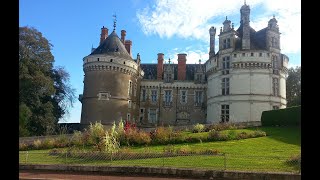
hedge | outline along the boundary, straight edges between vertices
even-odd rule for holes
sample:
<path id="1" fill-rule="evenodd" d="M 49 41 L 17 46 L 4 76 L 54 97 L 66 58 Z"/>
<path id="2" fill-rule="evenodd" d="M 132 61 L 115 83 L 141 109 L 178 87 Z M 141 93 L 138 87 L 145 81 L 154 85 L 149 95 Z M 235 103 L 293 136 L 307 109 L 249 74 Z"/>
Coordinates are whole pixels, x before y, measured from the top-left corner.
<path id="1" fill-rule="evenodd" d="M 262 126 L 299 126 L 301 121 L 301 106 L 294 106 L 296 107 L 291 107 L 289 108 L 276 110 L 264 111 L 262 114 L 261 118 L 261 122 Z"/>

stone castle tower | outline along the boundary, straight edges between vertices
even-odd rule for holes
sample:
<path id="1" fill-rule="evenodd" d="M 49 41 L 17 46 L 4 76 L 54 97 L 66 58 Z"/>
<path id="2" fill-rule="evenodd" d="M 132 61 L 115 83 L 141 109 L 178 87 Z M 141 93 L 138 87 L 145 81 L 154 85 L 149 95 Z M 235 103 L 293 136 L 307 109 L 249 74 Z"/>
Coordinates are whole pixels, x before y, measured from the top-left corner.
<path id="1" fill-rule="evenodd" d="M 115 24 L 112 33 L 108 35 L 108 29 L 103 26 L 101 30 L 100 45 L 96 48 L 92 50 L 91 54 L 83 58 L 84 81 L 84 89 L 83 94 L 79 98 L 82 103 L 81 121 L 80 123 L 83 127 L 88 126 L 90 122 L 101 121 L 102 125 L 110 126 L 115 121 L 117 121 L 121 118 L 125 120 L 137 116 L 138 108 L 136 105 L 137 101 L 137 93 L 139 90 L 141 78 L 143 77 L 143 72 L 140 68 L 140 58 L 139 53 L 136 60 L 133 60 L 131 56 L 131 50 L 132 42 L 129 40 L 125 40 L 126 33 L 125 29 L 121 31 L 121 40 L 115 32 Z"/>
<path id="2" fill-rule="evenodd" d="M 268 26 L 260 31 L 256 31 L 250 27 L 250 7 L 244 3 L 240 10 L 241 17 L 240 20 L 240 27 L 236 30 L 230 20 L 226 19 L 223 23 L 223 28 L 220 29 L 219 40 L 219 51 L 215 55 L 214 46 L 215 27 L 211 27 L 209 31 L 210 37 L 210 57 L 206 64 L 206 69 L 208 81 L 207 96 L 207 123 L 224 122 L 245 122 L 260 121 L 262 112 L 264 111 L 286 107 L 286 77 L 289 58 L 280 52 L 280 35 L 277 21 L 274 16 L 268 23 Z"/>

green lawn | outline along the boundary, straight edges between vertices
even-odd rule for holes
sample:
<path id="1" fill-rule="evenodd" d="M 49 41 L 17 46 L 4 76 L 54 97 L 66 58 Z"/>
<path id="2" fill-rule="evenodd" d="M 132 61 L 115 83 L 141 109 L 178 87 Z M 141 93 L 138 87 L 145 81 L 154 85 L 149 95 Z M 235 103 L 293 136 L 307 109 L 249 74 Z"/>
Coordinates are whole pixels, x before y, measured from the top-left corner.
<path id="1" fill-rule="evenodd" d="M 195 151 L 199 151 L 209 149 L 216 149 L 220 152 L 225 154 L 225 156 L 205 155 L 194 155 L 174 157 L 160 157 L 162 156 L 151 158 L 134 158 L 131 160 L 114 160 L 99 158 L 70 158 L 51 156 L 48 155 L 48 150 L 29 151 L 27 159 L 27 163 L 43 163 L 47 164 L 52 163 L 62 163 L 85 164 L 92 165 L 97 164 L 104 165 L 102 164 L 125 165 L 158 166 L 188 167 L 212 169 L 242 170 L 255 171 L 271 171 L 298 172 L 295 168 L 285 163 L 285 161 L 293 155 L 301 154 L 300 132 L 300 128 L 290 127 L 262 127 L 258 129 L 265 131 L 268 135 L 265 137 L 253 138 L 249 139 L 226 141 L 208 142 L 189 144 L 180 144 L 174 145 L 174 149 L 183 148 L 187 148 Z M 166 145 L 159 146 L 139 147 L 131 147 L 128 151 L 142 154 L 149 152 L 162 154 Z M 26 159 L 26 152 L 20 152 L 20 163 L 24 163 Z M 207 133 L 185 133 L 191 136 L 207 136 Z M 247 131 L 257 130 L 257 128 L 244 129 Z"/>

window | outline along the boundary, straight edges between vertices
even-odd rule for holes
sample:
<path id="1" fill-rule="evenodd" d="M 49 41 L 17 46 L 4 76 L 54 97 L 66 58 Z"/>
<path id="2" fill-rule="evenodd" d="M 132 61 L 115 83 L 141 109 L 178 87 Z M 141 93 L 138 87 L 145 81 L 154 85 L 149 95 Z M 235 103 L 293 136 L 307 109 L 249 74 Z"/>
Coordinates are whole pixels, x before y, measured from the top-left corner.
<path id="1" fill-rule="evenodd" d="M 279 94 L 279 82 L 278 78 L 273 78 L 273 94 L 274 96 L 278 96 Z"/>
<path id="2" fill-rule="evenodd" d="M 203 92 L 201 91 L 195 91 L 195 106 L 201 106 L 202 104 L 202 100 Z"/>
<path id="3" fill-rule="evenodd" d="M 113 62 L 113 59 L 110 59 L 110 62 Z"/>
<path id="4" fill-rule="evenodd" d="M 134 87 L 134 96 L 136 96 L 137 90 L 137 84 L 135 82 Z"/>
<path id="5" fill-rule="evenodd" d="M 228 56 L 224 57 L 223 56 L 222 67 L 223 71 L 221 72 L 224 74 L 229 74 L 230 64 L 230 57 Z"/>
<path id="6" fill-rule="evenodd" d="M 171 82 L 172 78 L 172 74 L 166 74 L 166 82 Z"/>
<path id="7" fill-rule="evenodd" d="M 131 100 L 128 100 L 128 108 L 131 108 L 132 106 Z"/>
<path id="8" fill-rule="evenodd" d="M 222 95 L 229 95 L 229 78 L 222 78 Z"/>
<path id="9" fill-rule="evenodd" d="M 245 55 L 245 53 L 242 53 L 243 58 Z"/>
<path id="10" fill-rule="evenodd" d="M 262 57 L 262 53 L 259 53 L 259 57 Z"/>
<path id="11" fill-rule="evenodd" d="M 229 120 L 229 105 L 221 105 L 221 122 L 228 122 Z"/>
<path id="12" fill-rule="evenodd" d="M 278 63 L 277 56 L 272 56 L 272 64 L 273 74 L 279 74 L 278 65 Z"/>
<path id="13" fill-rule="evenodd" d="M 171 90 L 165 90 L 165 106 L 169 106 L 171 103 Z"/>
<path id="14" fill-rule="evenodd" d="M 97 58 L 97 61 L 99 61 L 99 58 Z"/>
<path id="15" fill-rule="evenodd" d="M 128 91 L 128 95 L 131 95 L 132 93 L 132 81 L 129 80 L 129 86 Z"/>
<path id="16" fill-rule="evenodd" d="M 196 81 L 202 81 L 202 74 L 196 74 Z"/>
<path id="17" fill-rule="evenodd" d="M 110 98 L 111 96 L 109 93 L 101 92 L 98 94 L 98 100 L 109 100 L 109 96 Z"/>
<path id="18" fill-rule="evenodd" d="M 267 53 L 267 56 L 270 57 L 270 53 Z"/>
<path id="19" fill-rule="evenodd" d="M 130 121 L 130 113 L 127 113 L 127 121 Z"/>
<path id="20" fill-rule="evenodd" d="M 151 101 L 154 102 L 152 103 L 157 102 L 157 90 L 151 90 Z"/>
<path id="21" fill-rule="evenodd" d="M 187 101 L 187 92 L 188 91 L 184 90 L 182 91 L 181 92 L 181 103 L 186 103 Z"/>
<path id="22" fill-rule="evenodd" d="M 143 88 L 142 93 L 141 101 L 146 101 L 146 90 L 144 89 Z"/>
<path id="23" fill-rule="evenodd" d="M 237 54 L 234 54 L 234 58 L 238 57 L 237 56 Z"/>
<path id="24" fill-rule="evenodd" d="M 142 107 L 140 110 L 140 113 L 143 113 L 144 111 L 144 109 Z"/>
<path id="25" fill-rule="evenodd" d="M 149 122 L 155 124 L 156 122 L 156 109 L 149 109 Z"/>
<path id="26" fill-rule="evenodd" d="M 279 106 L 273 106 L 273 110 L 278 110 L 279 108 Z"/>
<path id="27" fill-rule="evenodd" d="M 125 64 L 125 61 L 122 63 Z"/>
<path id="28" fill-rule="evenodd" d="M 254 53 L 251 53 L 251 56 L 254 56 Z"/>
<path id="29" fill-rule="evenodd" d="M 271 47 L 277 48 L 278 46 L 277 38 L 273 37 L 271 37 Z"/>
<path id="30" fill-rule="evenodd" d="M 231 47 L 230 44 L 230 38 L 226 38 L 228 39 L 224 39 L 223 42 L 223 49 L 230 48 Z"/>

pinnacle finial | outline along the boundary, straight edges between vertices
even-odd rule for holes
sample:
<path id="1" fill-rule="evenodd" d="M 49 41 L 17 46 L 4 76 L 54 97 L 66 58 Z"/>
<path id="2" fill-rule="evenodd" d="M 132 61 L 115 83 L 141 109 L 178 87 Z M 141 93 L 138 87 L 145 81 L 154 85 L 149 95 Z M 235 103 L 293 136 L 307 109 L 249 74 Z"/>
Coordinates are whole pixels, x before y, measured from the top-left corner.
<path id="1" fill-rule="evenodd" d="M 115 31 L 116 27 L 116 23 L 117 19 L 116 18 L 116 14 L 114 14 L 113 16 L 114 20 L 113 18 L 114 25 L 112 26 L 114 27 L 113 31 Z"/>
<path id="2" fill-rule="evenodd" d="M 168 59 L 169 65 L 171 61 L 169 57 L 169 61 Z"/>
<path id="3" fill-rule="evenodd" d="M 201 59 L 199 59 L 199 64 L 201 64 Z"/>
<path id="4" fill-rule="evenodd" d="M 275 18 L 275 15 L 273 13 L 273 18 Z"/>
<path id="5" fill-rule="evenodd" d="M 244 5 L 246 5 L 246 0 L 244 0 Z"/>
<path id="6" fill-rule="evenodd" d="M 227 17 L 226 15 L 226 19 L 227 21 Z"/>

